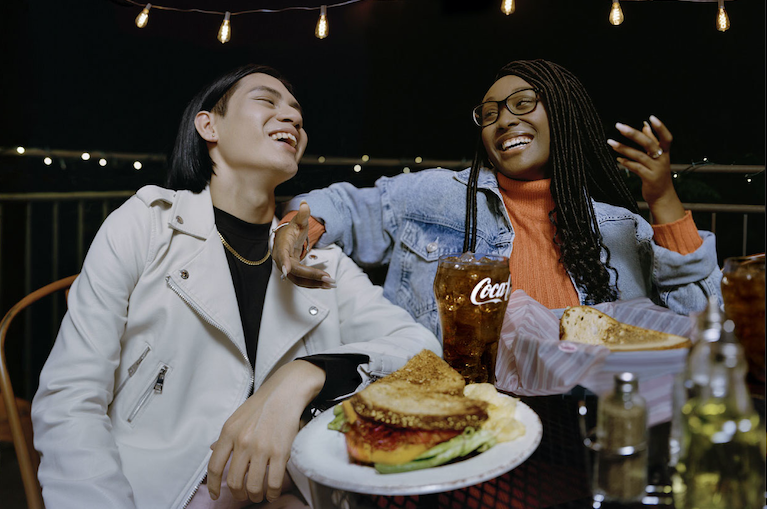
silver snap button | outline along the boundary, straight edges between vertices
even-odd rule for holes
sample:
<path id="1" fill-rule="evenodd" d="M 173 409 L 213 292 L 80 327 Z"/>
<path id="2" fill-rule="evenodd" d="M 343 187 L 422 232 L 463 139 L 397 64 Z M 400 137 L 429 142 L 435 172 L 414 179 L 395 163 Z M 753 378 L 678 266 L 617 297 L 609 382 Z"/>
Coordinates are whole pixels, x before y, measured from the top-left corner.
<path id="1" fill-rule="evenodd" d="M 438 246 L 437 242 L 430 242 L 426 247 L 427 252 L 430 253 L 431 253 L 437 250 Z"/>
<path id="2" fill-rule="evenodd" d="M 317 307 L 313 306 L 309 308 L 309 311 L 310 315 L 314 316 L 318 314 L 319 311 Z"/>
<path id="3" fill-rule="evenodd" d="M 183 279 L 188 279 L 189 275 L 188 271 L 186 270 L 181 270 L 180 273 L 180 277 Z"/>
<path id="4" fill-rule="evenodd" d="M 176 218 L 175 218 L 178 224 L 184 224 L 184 221 L 182 217 L 180 216 L 176 216 Z"/>

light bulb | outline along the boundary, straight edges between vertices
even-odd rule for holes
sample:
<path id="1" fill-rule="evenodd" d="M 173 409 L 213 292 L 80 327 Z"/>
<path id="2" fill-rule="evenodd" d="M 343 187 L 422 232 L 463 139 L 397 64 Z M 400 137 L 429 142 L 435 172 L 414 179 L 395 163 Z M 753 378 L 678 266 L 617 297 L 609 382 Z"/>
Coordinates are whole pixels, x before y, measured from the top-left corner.
<path id="1" fill-rule="evenodd" d="M 419 164 L 423 161 L 422 157 L 418 156 L 414 158 L 415 162 Z"/>
<path id="2" fill-rule="evenodd" d="M 230 17 L 230 13 L 228 10 L 225 14 L 224 21 L 223 21 L 219 30 L 217 38 L 222 44 L 228 42 L 231 36 Z"/>
<path id="3" fill-rule="evenodd" d="M 20 155 L 25 153 L 25 148 L 21 146 L 18 146 L 16 149 L 17 153 L 20 154 Z"/>
<path id="4" fill-rule="evenodd" d="M 512 14 L 515 10 L 515 0 L 502 0 L 501 5 L 501 10 L 504 14 L 508 15 Z"/>
<path id="5" fill-rule="evenodd" d="M 51 158 L 49 157 L 45 157 L 43 161 L 46 166 L 50 166 L 52 163 L 53 162 Z"/>
<path id="6" fill-rule="evenodd" d="M 718 13 L 716 21 L 716 26 L 718 31 L 723 32 L 727 31 L 730 27 L 730 23 L 729 18 L 724 6 L 724 0 L 719 0 L 718 4 Z"/>
<path id="7" fill-rule="evenodd" d="M 616 26 L 621 24 L 624 20 L 623 13 L 618 0 L 613 1 L 609 16 L 609 21 L 612 25 Z"/>
<path id="8" fill-rule="evenodd" d="M 90 158 L 90 154 L 86 152 L 85 152 L 81 154 L 81 158 L 85 161 L 89 160 Z"/>
<path id="9" fill-rule="evenodd" d="M 315 36 L 319 39 L 323 39 L 327 37 L 329 33 L 329 27 L 327 17 L 326 9 L 326 5 L 322 5 L 320 9 L 320 16 L 317 23 L 315 31 Z"/>
<path id="10" fill-rule="evenodd" d="M 361 160 L 364 162 L 368 162 L 369 160 L 369 156 L 365 154 L 366 155 L 362 155 Z"/>
<path id="11" fill-rule="evenodd" d="M 325 163 L 326 159 L 324 156 L 319 156 L 318 158 L 318 162 L 322 164 L 323 163 Z"/>
<path id="12" fill-rule="evenodd" d="M 136 26 L 139 28 L 143 28 L 147 25 L 149 16 L 149 11 L 151 8 L 151 3 L 148 3 L 135 19 Z"/>
<path id="13" fill-rule="evenodd" d="M 360 172 L 362 168 L 361 169 L 361 165 L 357 164 L 353 167 L 354 172 Z"/>
<path id="14" fill-rule="evenodd" d="M 133 164 L 134 169 L 139 170 L 142 168 L 142 163 L 138 161 L 135 161 Z"/>
<path id="15" fill-rule="evenodd" d="M 99 158 L 98 164 L 102 167 L 106 166 L 107 164 L 107 160 L 105 158 L 101 158 L 100 160 Z"/>

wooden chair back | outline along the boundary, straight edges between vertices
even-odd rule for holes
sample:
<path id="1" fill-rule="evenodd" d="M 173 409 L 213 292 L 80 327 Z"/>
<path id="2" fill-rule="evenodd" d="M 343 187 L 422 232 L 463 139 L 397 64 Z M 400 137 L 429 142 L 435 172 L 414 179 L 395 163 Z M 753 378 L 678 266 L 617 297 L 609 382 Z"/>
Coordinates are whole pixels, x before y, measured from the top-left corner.
<path id="1" fill-rule="evenodd" d="M 5 349 L 6 336 L 12 320 L 22 311 L 42 298 L 63 290 L 67 292 L 77 275 L 73 275 L 51 283 L 29 294 L 13 306 L 5 315 L 0 323 L 0 393 L 2 397 L 0 404 L 4 408 L 19 466 L 28 507 L 32 509 L 43 509 L 43 505 L 41 489 L 37 479 L 37 468 L 39 464 L 39 456 L 35 450 L 32 441 L 31 421 L 29 417 L 30 403 L 15 396 L 8 371 Z M 3 413 L 0 408 L 0 416 Z"/>

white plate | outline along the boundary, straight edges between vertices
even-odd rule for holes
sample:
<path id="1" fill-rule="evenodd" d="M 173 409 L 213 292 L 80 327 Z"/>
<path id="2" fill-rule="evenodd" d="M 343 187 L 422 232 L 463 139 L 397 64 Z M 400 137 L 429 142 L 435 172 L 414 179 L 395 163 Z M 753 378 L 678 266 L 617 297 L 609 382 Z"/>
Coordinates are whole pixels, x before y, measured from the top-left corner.
<path id="1" fill-rule="evenodd" d="M 536 413 L 522 402 L 517 402 L 516 417 L 525 427 L 525 434 L 513 441 L 500 443 L 485 452 L 471 458 L 451 464 L 404 473 L 390 474 L 379 474 L 374 468 L 353 463 L 349 460 L 343 433 L 326 429 L 333 416 L 332 409 L 325 411 L 314 419 L 298 433 L 293 443 L 290 462 L 302 473 L 314 481 L 326 486 L 356 493 L 382 495 L 409 495 L 435 493 L 458 489 L 477 484 L 499 476 L 513 469 L 525 461 L 536 449 L 542 439 L 542 424 Z"/>

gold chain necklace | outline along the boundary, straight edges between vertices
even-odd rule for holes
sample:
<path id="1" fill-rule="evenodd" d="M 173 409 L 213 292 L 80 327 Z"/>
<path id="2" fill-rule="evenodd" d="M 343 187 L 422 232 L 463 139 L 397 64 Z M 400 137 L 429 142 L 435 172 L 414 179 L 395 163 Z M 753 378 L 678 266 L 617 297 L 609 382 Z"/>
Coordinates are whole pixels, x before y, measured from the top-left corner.
<path id="1" fill-rule="evenodd" d="M 270 248 L 267 241 L 267 252 L 265 256 L 261 259 L 257 261 L 252 261 L 247 259 L 242 256 L 227 243 L 222 234 L 218 232 L 221 240 L 225 248 L 237 259 L 243 263 L 250 266 L 255 266 L 259 265 L 263 263 L 270 257 L 271 253 Z"/>

